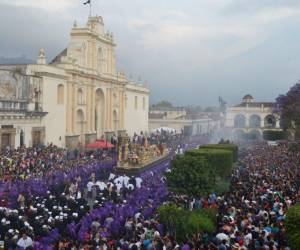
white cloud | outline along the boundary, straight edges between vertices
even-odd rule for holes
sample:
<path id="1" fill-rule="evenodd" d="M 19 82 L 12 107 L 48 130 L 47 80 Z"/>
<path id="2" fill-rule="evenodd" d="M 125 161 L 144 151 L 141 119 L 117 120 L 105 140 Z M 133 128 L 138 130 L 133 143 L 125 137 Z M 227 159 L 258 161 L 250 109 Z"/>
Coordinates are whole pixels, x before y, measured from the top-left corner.
<path id="1" fill-rule="evenodd" d="M 273 22 L 300 14 L 299 8 L 281 7 L 265 8 L 259 9 L 250 14 L 241 15 L 238 13 L 229 17 L 225 15 L 217 15 L 209 8 L 206 15 L 198 16 L 192 16 L 185 12 L 174 10 L 160 10 L 156 12 L 146 11 L 141 13 L 141 15 L 128 21 L 128 26 L 131 31 L 136 32 L 138 38 L 139 44 L 149 50 L 174 51 L 180 51 L 178 57 L 190 56 L 195 57 L 204 62 L 224 59 L 236 56 L 257 46 L 266 40 L 271 33 L 270 26 Z M 226 5 L 226 1 L 212 1 L 207 5 L 220 8 Z M 206 55 L 199 57 L 194 54 Z M 212 20 L 212 12 L 215 16 Z"/>
<path id="2" fill-rule="evenodd" d="M 299 15 L 300 11 L 299 6 L 298 8 L 284 7 L 280 7 L 282 8 L 264 9 L 256 14 L 255 17 L 255 18 L 257 22 L 266 24 L 271 22 L 297 15 Z"/>
<path id="3" fill-rule="evenodd" d="M 63 11 L 75 6 L 79 3 L 73 0 L 1 0 L 1 3 L 4 4 L 11 5 L 19 7 L 26 7 L 40 9 L 50 11 Z"/>
<path id="4" fill-rule="evenodd" d="M 218 96 L 220 91 L 229 97 L 234 97 L 239 89 L 248 90 L 249 86 L 258 88 L 257 95 L 263 85 L 270 79 L 274 93 L 274 84 L 280 84 L 279 80 L 284 78 L 291 79 L 300 74 L 295 73 L 300 64 L 293 63 L 293 73 L 285 61 L 287 56 L 294 57 L 294 53 L 297 49 L 300 37 L 297 32 L 297 26 L 299 22 L 299 4 L 292 4 L 300 0 L 186 0 L 166 0 L 162 1 L 136 0 L 111 0 L 107 1 L 93 0 L 93 13 L 104 16 L 106 28 L 114 32 L 117 48 L 118 63 L 121 68 L 134 75 L 139 74 L 146 77 L 153 86 L 160 86 L 153 90 L 158 97 L 169 96 L 168 86 L 181 91 L 190 88 L 196 93 L 194 97 L 191 92 L 189 97 L 182 97 L 188 104 L 194 98 L 195 102 L 201 102 L 200 98 L 207 96 L 206 82 L 212 95 Z M 81 4 L 85 0 L 0 0 L 0 20 L 2 18 L 1 33 L 6 34 L 5 39 L 0 39 L 1 48 L 9 54 L 13 53 L 30 52 L 29 56 L 35 59 L 37 49 L 42 46 L 48 49 L 47 56 L 51 57 L 67 44 L 69 30 L 72 25 L 73 19 L 77 19 L 79 24 L 85 25 L 89 9 Z M 263 69 L 268 68 L 271 73 L 266 79 L 267 72 L 262 74 L 262 62 L 266 63 Z M 193 90 L 198 86 L 202 86 L 198 92 Z M 280 65 L 281 70 L 273 70 Z M 182 81 L 186 82 L 183 89 Z M 11 25 L 7 26 L 8 21 Z"/>

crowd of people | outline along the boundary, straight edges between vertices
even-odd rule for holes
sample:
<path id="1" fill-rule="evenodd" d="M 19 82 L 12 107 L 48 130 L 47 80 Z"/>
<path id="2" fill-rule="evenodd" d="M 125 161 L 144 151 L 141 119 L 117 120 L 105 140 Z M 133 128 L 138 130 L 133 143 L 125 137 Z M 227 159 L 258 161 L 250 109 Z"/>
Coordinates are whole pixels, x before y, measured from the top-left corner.
<path id="1" fill-rule="evenodd" d="M 289 152 L 287 143 L 281 143 L 276 146 L 270 146 L 265 143 L 253 143 L 242 150 L 242 155 L 239 160 L 238 166 L 234 171 L 231 178 L 230 190 L 224 196 L 218 196 L 214 193 L 207 197 L 200 199 L 196 199 L 181 195 L 172 195 L 168 197 L 168 200 L 178 205 L 190 210 L 206 208 L 217 209 L 217 232 L 212 235 L 202 234 L 196 235 L 191 239 L 187 239 L 186 249 L 205 249 L 226 250 L 230 249 L 243 250 L 270 250 L 289 249 L 284 221 L 288 209 L 293 205 L 300 202 L 300 171 L 299 167 L 300 161 L 300 153 Z"/>
<path id="2" fill-rule="evenodd" d="M 126 203 L 126 199 L 134 190 L 142 188 L 142 179 L 139 177 L 129 177 L 125 175 L 120 176 L 110 173 L 107 179 L 97 179 L 95 173 L 92 173 L 86 186 L 82 191 L 79 187 L 80 178 L 76 178 L 70 183 L 65 183 L 48 192 L 46 197 L 34 197 L 29 194 L 24 194 L 20 193 L 18 199 L 18 206 L 15 210 L 4 207 L 0 207 L 0 238 L 1 240 L 0 245 L 4 246 L 4 249 L 16 249 L 17 246 L 21 247 L 25 244 L 28 249 L 33 246 L 33 240 L 37 240 L 47 236 L 55 228 L 60 237 L 64 242 L 70 236 L 70 232 L 66 230 L 71 223 L 78 224 L 81 219 L 94 209 L 98 209 L 102 207 L 104 203 L 122 204 Z"/>
<path id="3" fill-rule="evenodd" d="M 47 146 L 41 146 L 30 148 L 23 146 L 15 150 L 7 149 L 2 151 L 0 155 L 0 179 L 6 181 L 25 180 L 29 178 L 41 177 L 46 176 L 58 170 L 62 170 L 66 171 L 69 169 L 79 165 L 84 165 L 113 157 L 112 153 L 108 151 L 98 150 L 92 152 L 83 150 L 81 151 L 77 149 L 71 151 L 57 147 L 51 144 Z"/>
<path id="4" fill-rule="evenodd" d="M 217 198 L 211 199 L 211 203 L 216 203 L 219 211 L 218 224 L 219 231 L 215 238 L 219 244 L 219 249 L 226 249 L 230 246 L 234 249 L 266 249 L 270 250 L 283 249 L 288 249 L 288 244 L 285 232 L 284 222 L 286 213 L 290 206 L 300 201 L 300 173 L 299 169 L 300 157 L 299 153 L 293 153 L 288 151 L 288 145 L 284 143 L 274 146 L 269 146 L 266 144 L 263 143 L 259 144 L 252 144 L 245 155 L 240 159 L 239 166 L 232 175 L 231 186 L 230 190 L 225 196 Z"/>
<path id="5" fill-rule="evenodd" d="M 77 236 L 71 240 L 72 236 L 70 228 L 74 225 L 80 228 L 79 221 L 90 215 L 92 211 L 96 211 L 108 204 L 118 207 L 132 206 L 125 201 L 131 197 L 135 200 L 136 196 L 129 196 L 133 192 L 137 193 L 142 186 L 143 179 L 139 177 L 115 176 L 115 169 L 111 167 L 114 159 L 109 155 L 104 158 L 103 153 L 98 151 L 93 152 L 67 151 L 50 145 L 46 147 L 27 148 L 23 147 L 16 150 L 6 149 L 0 156 L 1 182 L 0 189 L 1 202 L 0 206 L 0 247 L 7 249 L 16 249 L 22 247 L 29 249 L 33 247 L 43 249 L 50 247 L 65 249 L 66 241 L 75 242 L 78 246 Z M 48 235 L 56 235 L 55 240 L 46 241 Z M 111 160 L 112 164 L 98 164 L 104 160 Z M 9 199 L 14 201 L 12 203 L 8 202 Z M 149 208 L 147 203 L 144 208 Z M 81 243 L 85 242 L 82 238 Z M 108 229 L 104 227 L 104 231 Z M 89 173 L 92 173 L 88 178 Z"/>
<path id="6" fill-rule="evenodd" d="M 46 177 L 49 172 L 59 172 L 64 167 L 66 175 L 48 186 L 48 190 L 39 196 L 32 192 L 18 192 L 15 206 L 11 208 L 8 204 L 0 205 L 0 249 L 70 249 L 169 249 L 213 249 L 217 250 L 240 249 L 253 249 L 270 250 L 289 249 L 285 231 L 284 219 L 288 208 L 300 201 L 300 173 L 299 169 L 300 153 L 289 152 L 287 144 L 283 143 L 274 146 L 263 143 L 253 143 L 243 149 L 236 167 L 232 173 L 230 190 L 220 197 L 214 193 L 209 196 L 198 199 L 168 193 L 163 173 L 172 170 L 168 159 L 137 176 L 118 175 L 111 166 L 96 165 L 102 158 L 98 153 L 86 154 L 69 153 L 53 146 L 33 149 L 18 149 L 22 151 L 5 152 L 1 157 L 2 182 L 7 181 L 4 174 L 9 174 L 11 183 L 32 178 Z M 213 234 L 187 235 L 185 243 L 179 244 L 160 221 L 156 209 L 165 202 L 173 202 L 188 209 L 212 208 L 217 210 L 217 231 Z M 171 152 L 181 154 L 189 148 L 198 144 L 178 144 L 180 138 L 168 143 Z M 75 168 L 79 163 L 84 167 L 69 175 L 67 171 Z"/>

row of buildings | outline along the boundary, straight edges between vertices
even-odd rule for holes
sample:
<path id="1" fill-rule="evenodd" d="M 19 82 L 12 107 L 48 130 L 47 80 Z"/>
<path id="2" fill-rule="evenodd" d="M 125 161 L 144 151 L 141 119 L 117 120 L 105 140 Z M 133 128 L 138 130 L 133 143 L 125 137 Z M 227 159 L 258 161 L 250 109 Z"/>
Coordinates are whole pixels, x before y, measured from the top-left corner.
<path id="1" fill-rule="evenodd" d="M 150 133 L 161 127 L 171 128 L 187 135 L 211 134 L 224 126 L 236 133 L 247 133 L 253 131 L 259 136 L 264 129 L 279 129 L 279 121 L 272 113 L 273 103 L 263 102 L 254 102 L 252 96 L 246 95 L 240 104 L 227 109 L 226 116 L 221 113 L 205 113 L 189 114 L 182 108 L 172 108 L 149 109 L 149 89 L 127 79 L 124 72 L 118 72 L 116 68 L 115 47 L 116 46 L 112 33 L 105 31 L 103 20 L 100 16 L 89 17 L 86 27 L 78 27 L 75 22 L 70 34 L 69 45 L 48 64 L 45 52 L 42 48 L 39 52 L 36 64 L 0 65 L 0 145 L 2 149 L 8 146 L 15 148 L 22 145 L 33 146 L 40 144 L 52 143 L 61 147 L 72 148 L 89 143 L 99 138 L 108 138 L 119 131 L 125 131 L 130 137 L 136 132 Z"/>
<path id="2" fill-rule="evenodd" d="M 243 97 L 241 103 L 227 108 L 224 114 L 221 112 L 199 112 L 195 114 L 188 114 L 184 108 L 176 108 L 170 107 L 166 108 L 154 109 L 150 107 L 149 114 L 149 126 L 150 130 L 160 127 L 169 127 L 181 131 L 185 134 L 194 136 L 204 134 L 214 134 L 212 140 L 215 136 L 214 142 L 218 142 L 221 138 L 233 140 L 246 138 L 257 139 L 263 139 L 263 132 L 267 130 L 272 130 L 276 131 L 281 130 L 280 121 L 280 117 L 274 113 L 275 102 L 263 102 L 255 101 L 253 97 L 248 94 Z"/>

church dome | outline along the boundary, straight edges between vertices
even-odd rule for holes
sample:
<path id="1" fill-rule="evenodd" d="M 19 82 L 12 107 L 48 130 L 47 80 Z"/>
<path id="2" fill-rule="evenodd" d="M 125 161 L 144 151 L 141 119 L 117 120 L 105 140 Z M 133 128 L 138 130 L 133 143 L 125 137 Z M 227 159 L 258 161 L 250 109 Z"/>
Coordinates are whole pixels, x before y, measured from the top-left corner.
<path id="1" fill-rule="evenodd" d="M 242 102 L 252 102 L 252 101 L 254 98 L 249 94 L 248 94 L 244 96 L 242 100 L 244 101 Z"/>

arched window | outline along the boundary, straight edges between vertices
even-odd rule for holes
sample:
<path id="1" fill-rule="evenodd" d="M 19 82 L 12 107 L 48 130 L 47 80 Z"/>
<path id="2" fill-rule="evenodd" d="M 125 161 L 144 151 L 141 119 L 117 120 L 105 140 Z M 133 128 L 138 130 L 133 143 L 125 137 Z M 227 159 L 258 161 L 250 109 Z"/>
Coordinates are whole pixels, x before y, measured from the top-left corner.
<path id="1" fill-rule="evenodd" d="M 270 114 L 266 116 L 264 120 L 264 126 L 267 128 L 275 128 L 276 126 L 276 119 L 274 115 Z"/>
<path id="2" fill-rule="evenodd" d="M 234 122 L 234 127 L 237 128 L 245 128 L 246 124 L 246 119 L 244 115 L 240 114 L 236 116 L 235 115 Z"/>
<path id="3" fill-rule="evenodd" d="M 57 86 L 57 104 L 64 104 L 64 85 L 60 84 Z"/>
<path id="4" fill-rule="evenodd" d="M 135 109 L 138 109 L 138 97 L 136 95 L 134 101 L 135 99 L 134 107 L 135 105 Z"/>
<path id="5" fill-rule="evenodd" d="M 259 128 L 261 125 L 261 120 L 260 116 L 259 116 L 255 114 L 253 115 L 251 115 L 249 120 L 249 124 L 250 128 Z"/>

